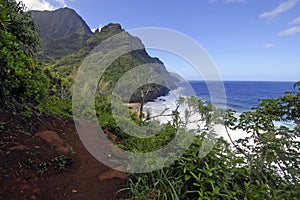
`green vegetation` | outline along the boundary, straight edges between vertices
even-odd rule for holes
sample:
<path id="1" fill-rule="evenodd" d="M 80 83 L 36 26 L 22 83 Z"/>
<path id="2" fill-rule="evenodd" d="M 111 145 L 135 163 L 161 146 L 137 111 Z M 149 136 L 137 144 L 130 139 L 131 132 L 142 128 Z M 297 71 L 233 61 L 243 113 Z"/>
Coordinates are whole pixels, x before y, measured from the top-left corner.
<path id="1" fill-rule="evenodd" d="M 33 159 L 28 158 L 24 164 L 26 168 L 34 171 L 38 174 L 43 174 L 48 173 L 51 171 L 61 172 L 64 171 L 68 170 L 68 168 L 72 165 L 72 161 L 73 162 L 71 158 L 63 154 L 60 154 L 49 160 L 35 161 L 31 160 Z"/>
<path id="2" fill-rule="evenodd" d="M 122 33 L 123 40 L 121 45 L 128 46 L 132 43 L 142 48 L 125 54 L 115 59 L 103 73 L 99 82 L 98 89 L 98 96 L 110 96 L 119 79 L 127 72 L 138 66 L 148 63 L 157 65 L 153 69 L 154 71 L 164 77 L 165 84 L 170 86 L 170 90 L 175 87 L 174 80 L 167 72 L 163 64 L 159 59 L 150 57 L 145 50 L 140 40 L 130 35 L 123 30 L 119 24 L 108 24 L 101 29 L 101 31 L 91 35 L 87 33 L 83 34 L 85 39 L 83 43 L 70 52 L 64 52 L 60 53 L 54 52 L 48 52 L 49 45 L 56 45 L 56 41 L 55 37 L 45 31 L 40 33 L 42 46 L 41 46 L 43 54 L 51 57 L 47 62 L 44 67 L 50 80 L 50 87 L 49 96 L 44 105 L 39 107 L 44 111 L 48 112 L 51 114 L 57 114 L 67 116 L 71 114 L 70 110 L 71 104 L 67 104 L 70 102 L 74 79 L 76 76 L 79 68 L 86 57 L 92 52 L 92 54 L 98 56 L 96 61 L 97 63 L 101 55 L 97 55 L 98 51 L 92 51 L 97 45 L 114 35 Z M 130 98 L 123 98 L 123 101 L 138 102 L 145 102 L 153 99 L 159 96 L 168 94 L 169 88 L 159 85 L 149 84 L 151 90 L 148 93 L 142 100 L 140 97 L 141 88 L 136 91 Z M 65 29 L 66 33 L 64 35 L 62 30 L 60 30 L 61 40 L 64 40 L 65 43 L 74 44 L 73 39 L 69 39 L 69 29 Z M 136 76 L 127 80 L 127 85 L 137 85 Z M 56 17 L 55 13 L 47 13 L 47 15 L 50 19 L 55 21 Z M 43 16 L 43 12 L 34 12 L 35 17 Z M 52 24 L 48 31 L 56 30 L 58 28 Z M 105 52 L 105 56 L 113 55 L 115 52 Z M 37 19 L 36 21 L 40 23 L 40 27 L 43 28 L 42 20 Z M 78 17 L 76 13 L 71 12 L 72 14 L 72 19 Z M 64 49 L 69 49 L 67 45 L 63 48 L 59 48 L 59 51 L 64 51 Z M 62 9 L 60 13 L 64 11 L 70 14 L 68 9 Z M 59 55 L 65 55 L 57 59 L 52 59 L 57 57 Z M 46 61 L 42 58 L 38 57 L 41 62 Z M 60 107 L 55 108 L 57 104 L 63 105 Z M 52 40 L 48 41 L 48 37 L 53 37 Z M 76 26 L 83 28 L 76 23 L 75 23 Z M 46 42 L 48 47 L 44 47 Z M 67 112 L 67 115 L 63 114 Z"/>
<path id="3" fill-rule="evenodd" d="M 207 129 L 197 130 L 198 135 L 191 135 L 191 131 L 185 129 L 185 122 L 181 120 L 176 109 L 172 114 L 173 122 L 163 125 L 151 121 L 151 116 L 144 117 L 131 112 L 131 120 L 121 115 L 116 118 L 112 115 L 111 100 L 111 90 L 123 74 L 138 65 L 149 63 L 161 64 L 158 59 L 149 57 L 144 50 L 137 50 L 117 58 L 105 72 L 105 76 L 100 80 L 95 105 L 98 118 L 102 128 L 114 134 L 124 149 L 133 152 L 150 152 L 164 146 L 174 139 L 177 133 L 181 134 L 178 140 L 183 142 L 190 136 L 196 137 L 191 146 L 171 165 L 149 173 L 131 174 L 126 187 L 120 190 L 125 192 L 125 198 L 130 199 L 300 199 L 300 158 L 299 154 L 300 142 L 295 139 L 300 139 L 300 83 L 295 83 L 295 90 L 275 99 L 263 99 L 259 106 L 251 112 L 246 112 L 237 117 L 229 109 L 224 116 L 220 109 L 216 109 L 211 105 L 205 105 L 202 101 L 192 97 L 187 100 L 191 106 L 197 107 L 206 123 Z M 109 25 L 85 40 L 82 48 L 69 52 L 58 61 L 52 62 L 54 57 L 47 58 L 48 64 L 37 65 L 34 61 L 34 57 L 38 44 L 37 30 L 28 12 L 24 12 L 24 5 L 11 0 L 0 0 L 0 73 L 0 87 L 1 109 L 7 109 L 12 106 L 19 107 L 22 103 L 25 110 L 24 117 L 29 116 L 32 108 L 55 115 L 59 115 L 71 117 L 72 112 L 71 103 L 73 80 L 79 66 L 88 53 L 100 42 L 114 34 L 122 31 L 119 25 Z M 240 129 L 248 132 L 248 137 L 235 141 L 230 144 L 222 139 L 218 139 L 206 156 L 202 157 L 201 147 L 207 144 L 207 136 L 211 134 L 208 130 L 218 120 L 225 121 L 224 126 L 229 129 Z M 36 166 L 30 158 L 27 164 L 43 174 L 51 165 L 58 171 L 64 171 L 70 164 L 70 159 L 64 155 L 58 155 L 50 161 L 42 161 Z M 129 127 L 140 127 L 151 124 L 153 130 L 157 128 L 158 134 L 148 138 L 140 139 L 127 134 L 117 125 L 116 120 L 123 122 Z M 139 88 L 130 101 L 137 101 L 145 88 Z M 295 127 L 282 126 L 275 125 L 279 122 L 293 122 Z M 156 68 L 157 72 L 166 73 L 164 68 Z M 194 109 L 186 110 L 185 116 L 189 116 Z M 89 114 L 91 110 L 83 110 L 84 114 Z M 175 151 L 181 148 L 183 144 L 176 147 Z M 127 108 L 122 104 L 124 110 L 128 112 Z M 1 130 L 6 124 L 0 124 Z M 181 98 L 178 103 L 184 103 Z M 158 86 L 151 85 L 152 89 Z M 168 91 L 163 90 L 163 95 Z"/>
<path id="4" fill-rule="evenodd" d="M 16 3 L 15 1 L 5 0 L 1 0 L 0 5 L 1 9 L 0 20 L 0 59 L 1 70 L 0 77 L 0 90 L 1 106 L 7 107 L 7 104 L 13 101 L 20 102 L 28 106 L 32 104 L 35 105 L 41 102 L 47 95 L 49 81 L 39 66 L 34 63 L 33 56 L 38 45 L 38 37 L 36 27 L 31 18 L 30 13 L 24 12 L 24 5 L 21 3 Z"/>
<path id="5" fill-rule="evenodd" d="M 62 8 L 52 12 L 46 11 L 33 11 L 31 12 L 35 22 L 39 25 L 39 34 L 42 42 L 37 55 L 38 59 L 44 62 L 50 63 L 62 58 L 81 49 L 84 44 L 86 39 L 92 35 L 91 31 L 87 25 L 75 11 L 69 8 Z"/>
<path id="6" fill-rule="evenodd" d="M 4 110 L 19 110 L 24 117 L 32 116 L 32 112 L 37 108 L 42 111 L 52 114 L 66 116 L 71 116 L 71 88 L 72 80 L 68 77 L 64 77 L 52 71 L 47 67 L 40 64 L 36 64 L 34 57 L 39 47 L 38 27 L 34 24 L 30 12 L 25 12 L 25 8 L 22 2 L 18 3 L 14 1 L 6 0 L 1 0 L 0 5 L 1 9 L 0 22 L 0 56 L 1 58 L 0 63 L 1 67 L 0 80 L 0 96 L 1 100 L 0 105 Z"/>
<path id="7" fill-rule="evenodd" d="M 64 171 L 68 169 L 72 163 L 72 160 L 67 156 L 63 154 L 61 154 L 57 156 L 51 160 L 52 163 L 57 172 L 59 172 Z"/>
<path id="8" fill-rule="evenodd" d="M 300 139 L 299 118 L 300 92 L 299 83 L 296 83 L 294 92 L 287 92 L 286 95 L 275 99 L 266 99 L 262 100 L 260 105 L 253 111 L 244 113 L 237 119 L 232 111 L 228 111 L 225 119 L 225 127 L 233 129 L 241 129 L 248 132 L 248 137 L 238 140 L 231 145 L 222 139 L 218 140 L 211 151 L 204 157 L 199 157 L 199 151 L 204 143 L 204 135 L 197 136 L 193 143 L 184 155 L 183 155 L 173 164 L 160 170 L 148 173 L 138 174 L 131 174 L 128 183 L 128 187 L 119 191 L 127 191 L 127 199 L 299 199 L 300 195 L 300 170 L 299 165 L 300 159 L 299 152 L 300 146 L 299 137 Z M 212 117 L 207 110 L 214 111 L 210 105 L 204 107 L 200 102 L 199 107 L 200 112 L 207 116 Z M 294 128 L 283 126 L 276 126 L 275 123 L 285 121 L 296 123 Z M 135 140 L 133 148 L 133 152 L 137 145 Z M 152 143 L 159 142 L 151 140 Z"/>

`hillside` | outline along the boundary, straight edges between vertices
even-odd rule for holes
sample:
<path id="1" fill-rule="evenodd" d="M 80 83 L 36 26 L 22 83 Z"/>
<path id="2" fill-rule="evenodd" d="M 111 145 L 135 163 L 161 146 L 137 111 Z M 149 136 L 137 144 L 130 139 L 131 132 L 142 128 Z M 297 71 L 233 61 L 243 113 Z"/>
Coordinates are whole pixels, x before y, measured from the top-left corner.
<path id="1" fill-rule="evenodd" d="M 168 73 L 161 61 L 148 55 L 140 39 L 129 34 L 118 24 L 109 24 L 94 34 L 87 35 L 78 28 L 70 31 L 64 28 L 66 24 L 51 25 L 49 36 L 42 38 L 42 42 L 54 47 L 54 52 L 42 45 L 40 51 L 44 56 L 37 62 L 35 55 L 39 47 L 38 31 L 25 5 L 14 0 L 0 0 L 0 174 L 0 200 L 34 199 L 99 199 L 103 200 L 116 199 L 140 200 L 151 199 L 263 199 L 281 200 L 300 199 L 300 105 L 300 82 L 295 83 L 293 89 L 273 99 L 261 99 L 257 107 L 242 113 L 217 107 L 194 96 L 181 97 L 176 100 L 160 101 L 167 108 L 159 115 L 154 115 L 142 109 L 145 102 L 167 93 L 174 83 L 181 79 L 178 75 Z M 71 49 L 67 46 L 71 35 L 80 36 L 82 40 Z M 236 91 L 240 93 L 239 101 L 247 100 L 252 93 L 246 87 L 246 92 Z M 164 83 L 169 82 L 168 88 L 148 80 L 161 76 Z M 125 104 L 120 93 L 131 94 L 130 101 L 139 103 Z M 156 120 L 157 116 L 172 117 L 168 123 Z M 148 78 L 142 87 L 136 83 L 143 77 Z M 131 73 L 141 64 L 147 69 Z M 219 133 L 228 135 L 229 141 L 218 137 Z M 55 11 L 49 13 L 49 22 L 53 22 Z M 246 136 L 237 140 L 240 131 L 247 132 Z M 55 46 L 57 41 L 62 41 L 60 49 Z M 60 9 L 64 13 L 68 13 L 70 9 Z M 141 92 L 147 91 L 148 99 Z M 74 84 L 74 77 L 80 77 Z M 109 37 L 119 33 L 118 37 Z M 256 86 L 254 90 L 268 88 L 260 88 Z M 60 55 L 60 59 L 53 58 Z M 131 92 L 130 87 L 136 90 Z"/>
<path id="2" fill-rule="evenodd" d="M 160 85 L 151 87 L 157 87 L 158 89 L 150 93 L 145 100 L 150 101 L 159 96 L 168 94 L 169 90 L 175 88 L 175 80 L 166 70 L 162 62 L 157 58 L 151 57 L 146 51 L 142 41 L 132 36 L 123 29 L 120 24 L 115 24 L 111 23 L 105 26 L 99 31 L 92 33 L 87 25 L 84 21 L 74 10 L 68 8 L 65 8 L 54 11 L 35 11 L 31 14 L 36 23 L 40 27 L 41 49 L 38 54 L 38 58 L 40 62 L 45 63 L 50 66 L 51 71 L 57 73 L 70 83 L 66 84 L 70 87 L 76 74 L 78 69 L 82 62 L 93 49 L 102 42 L 112 36 L 121 33 L 127 36 L 127 41 L 123 41 L 125 45 L 133 41 L 137 42 L 141 49 L 136 50 L 121 56 L 112 63 L 105 72 L 101 83 L 105 82 L 105 94 L 109 94 L 112 90 L 117 82 L 122 76 L 126 72 L 137 66 L 149 63 L 154 63 L 160 65 L 153 70 L 162 76 L 165 84 L 169 86 L 168 88 Z M 135 102 L 139 101 L 138 92 L 130 99 L 131 102 Z"/>
<path id="3" fill-rule="evenodd" d="M 0 107 L 0 129 L 1 133 L 0 144 L 0 170 L 2 175 L 0 177 L 0 199 L 12 200 L 19 199 L 120 199 L 115 193 L 125 185 L 127 174 L 109 168 L 98 161 L 88 152 L 82 143 L 77 133 L 73 120 L 64 118 L 59 118 L 54 116 L 43 114 L 37 117 L 24 118 L 23 116 L 12 110 L 4 110 Z"/>
<path id="4" fill-rule="evenodd" d="M 55 60 L 63 57 L 78 50 L 83 46 L 85 42 L 92 34 L 92 32 L 86 23 L 74 10 L 67 8 L 63 8 L 53 11 L 32 11 L 32 16 L 38 26 L 40 31 L 39 35 L 41 39 L 41 49 L 38 54 L 39 59 L 44 62 L 51 62 Z"/>

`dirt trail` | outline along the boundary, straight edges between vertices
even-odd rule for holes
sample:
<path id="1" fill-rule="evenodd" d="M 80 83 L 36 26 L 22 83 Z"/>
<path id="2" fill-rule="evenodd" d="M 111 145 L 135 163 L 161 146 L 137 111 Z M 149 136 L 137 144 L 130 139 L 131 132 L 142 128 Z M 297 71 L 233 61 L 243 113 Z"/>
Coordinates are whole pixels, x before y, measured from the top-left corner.
<path id="1" fill-rule="evenodd" d="M 23 120 L 17 116 L 8 116 L 4 113 L 0 113 L 0 174 L 0 199 L 95 199 L 104 200 L 117 199 L 121 199 L 121 194 L 116 195 L 116 193 L 121 187 L 125 185 L 127 174 L 115 171 L 104 165 L 97 160 L 86 150 L 77 134 L 73 121 L 69 119 L 61 119 L 49 116 L 41 116 L 37 119 L 28 122 Z M 66 154 L 72 163 L 69 167 L 69 165 L 61 172 L 56 171 L 53 166 L 53 158 L 57 158 L 61 154 L 56 147 L 38 136 L 37 136 L 40 131 L 55 131 L 66 147 L 70 152 Z"/>

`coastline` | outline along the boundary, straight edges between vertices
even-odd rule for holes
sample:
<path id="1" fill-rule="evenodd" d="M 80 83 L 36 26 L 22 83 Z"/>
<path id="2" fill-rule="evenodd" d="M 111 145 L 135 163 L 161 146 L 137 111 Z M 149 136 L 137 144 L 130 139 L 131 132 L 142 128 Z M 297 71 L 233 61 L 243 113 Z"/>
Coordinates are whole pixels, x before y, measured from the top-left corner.
<path id="1" fill-rule="evenodd" d="M 186 94 L 190 94 L 194 93 L 186 90 L 190 88 L 184 88 L 182 84 L 178 84 L 177 88 L 169 91 L 168 95 L 156 98 L 153 102 L 149 102 L 145 103 L 144 108 L 145 112 L 149 111 L 151 114 L 151 116 L 156 116 L 160 114 L 167 109 L 167 111 L 163 114 L 171 114 L 171 110 L 175 110 L 176 106 L 176 100 L 180 96 L 186 96 L 184 97 L 191 96 Z M 240 130 L 234 130 L 228 129 L 230 136 L 233 141 L 243 138 L 249 135 L 246 131 Z M 246 111 L 251 111 L 251 106 L 253 105 L 248 105 L 248 107 L 236 107 L 239 109 L 229 108 L 236 111 L 235 115 L 237 117 L 241 114 Z M 223 137 L 226 141 L 231 142 L 229 137 L 224 127 L 218 134 L 218 136 Z M 161 123 L 166 123 L 172 120 L 172 117 L 163 116 L 155 118 Z M 242 93 L 240 98 L 236 99 L 245 105 L 246 105 L 248 97 L 246 94 Z M 290 128 L 293 128 L 295 124 L 288 122 L 276 122 L 276 125 L 279 126 L 283 125 Z M 207 101 L 201 97 L 194 95 L 200 98 L 206 103 Z M 232 104 L 231 99 L 226 103 Z M 257 104 L 259 103 L 259 99 L 256 99 Z M 261 83 L 263 82 L 255 82 L 255 84 Z M 276 94 L 277 95 L 279 94 L 278 90 Z M 235 82 L 236 85 L 239 82 Z M 248 82 L 244 82 L 245 85 Z M 263 87 L 262 90 L 266 90 Z M 231 92 L 229 89 L 229 93 Z M 245 98 L 246 100 L 242 99 Z M 184 83 L 187 84 L 189 83 Z"/>

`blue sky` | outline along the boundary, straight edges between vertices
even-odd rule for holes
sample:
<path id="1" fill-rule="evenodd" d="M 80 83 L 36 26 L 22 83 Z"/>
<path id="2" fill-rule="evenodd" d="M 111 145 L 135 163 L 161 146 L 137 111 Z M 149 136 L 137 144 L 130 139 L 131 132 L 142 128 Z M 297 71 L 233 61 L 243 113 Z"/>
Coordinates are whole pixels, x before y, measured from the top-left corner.
<path id="1" fill-rule="evenodd" d="M 300 79 L 300 0 L 201 0 L 179 1 L 164 0 L 162 1 L 154 0 L 150 1 L 132 0 L 38 0 L 25 0 L 23 1 L 30 9 L 51 10 L 61 7 L 67 6 L 77 11 L 91 28 L 101 27 L 111 22 L 119 23 L 127 30 L 136 28 L 147 27 L 161 27 L 175 30 L 187 35 L 199 43 L 208 53 L 216 65 L 221 75 L 224 80 L 257 80 L 280 81 L 296 81 Z M 169 54 L 158 51 L 150 51 L 151 55 L 159 57 L 164 62 L 167 67 L 172 68 L 182 73 L 190 79 L 196 79 L 198 78 L 192 70 L 186 65 L 184 61 Z"/>

